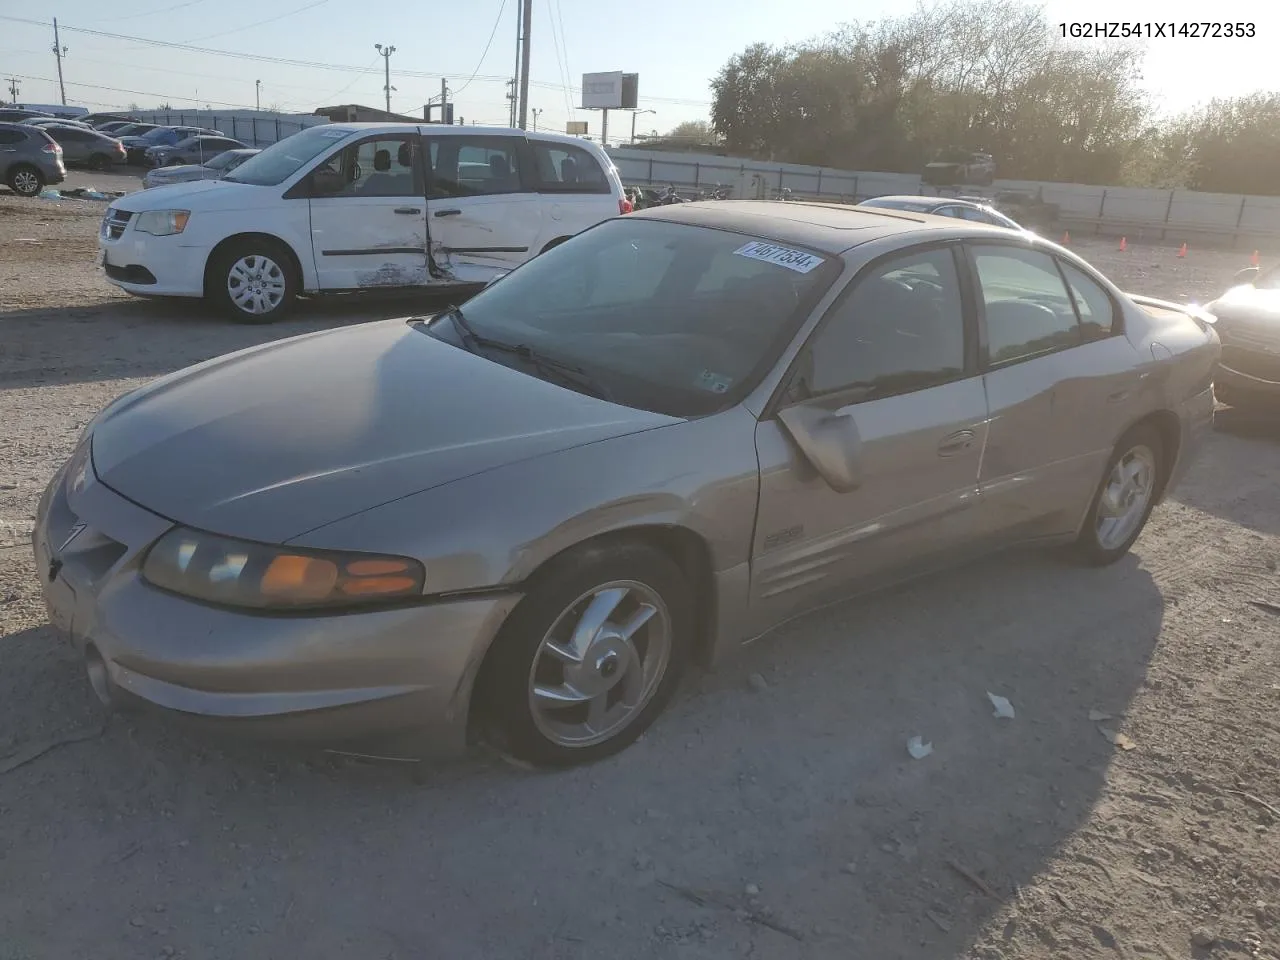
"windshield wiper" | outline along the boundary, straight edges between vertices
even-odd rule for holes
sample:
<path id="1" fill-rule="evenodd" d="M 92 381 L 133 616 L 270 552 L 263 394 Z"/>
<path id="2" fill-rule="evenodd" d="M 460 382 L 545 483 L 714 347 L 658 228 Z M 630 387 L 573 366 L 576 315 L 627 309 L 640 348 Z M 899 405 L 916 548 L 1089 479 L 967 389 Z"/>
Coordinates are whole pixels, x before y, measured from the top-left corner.
<path id="1" fill-rule="evenodd" d="M 467 320 L 460 307 L 453 305 L 445 312 L 468 352 L 478 353 L 478 348 L 494 350 L 519 357 L 545 376 L 557 380 L 563 385 L 608 401 L 613 401 L 611 390 L 579 366 L 539 353 L 527 344 L 513 344 L 477 333 Z"/>

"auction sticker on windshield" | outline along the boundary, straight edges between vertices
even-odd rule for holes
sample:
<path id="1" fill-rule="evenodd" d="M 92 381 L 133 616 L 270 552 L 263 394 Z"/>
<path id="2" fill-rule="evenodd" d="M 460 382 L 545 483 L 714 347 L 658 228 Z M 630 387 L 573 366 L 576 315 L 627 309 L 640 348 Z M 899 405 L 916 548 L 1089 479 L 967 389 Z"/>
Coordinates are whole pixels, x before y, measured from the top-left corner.
<path id="1" fill-rule="evenodd" d="M 800 250 L 761 241 L 751 241 L 733 252 L 737 255 L 781 266 L 798 273 L 805 274 L 823 264 L 823 258 Z"/>

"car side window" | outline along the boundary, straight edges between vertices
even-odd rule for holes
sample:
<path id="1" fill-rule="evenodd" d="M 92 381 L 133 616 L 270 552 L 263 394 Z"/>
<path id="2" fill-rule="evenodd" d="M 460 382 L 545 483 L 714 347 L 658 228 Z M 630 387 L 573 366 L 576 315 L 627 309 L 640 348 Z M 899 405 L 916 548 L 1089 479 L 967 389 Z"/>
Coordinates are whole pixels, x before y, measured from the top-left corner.
<path id="1" fill-rule="evenodd" d="M 1009 363 L 1080 345 L 1083 340 L 1072 301 L 1053 258 L 1042 252 L 1006 246 L 972 244 L 970 248 L 978 277 L 986 321 L 988 362 L 993 365 Z"/>
<path id="2" fill-rule="evenodd" d="M 952 218 L 959 218 L 960 214 L 959 208 L 953 205 L 947 205 L 935 209 L 931 211 L 934 215 Z"/>
<path id="3" fill-rule="evenodd" d="M 911 252 L 881 264 L 855 281 L 855 288 L 833 307 L 803 353 L 793 391 L 801 396 L 851 390 L 856 394 L 852 402 L 868 401 L 923 389 L 959 379 L 965 373 L 965 338 L 963 308 L 958 275 L 952 250 L 945 247 Z"/>
<path id="4" fill-rule="evenodd" d="M 599 163 L 594 156 L 582 148 L 567 144 L 529 139 L 538 178 L 538 188 L 541 192 L 607 194 L 611 192 L 610 185 Z"/>
<path id="5" fill-rule="evenodd" d="M 415 160 L 416 137 L 383 137 L 349 145 L 328 161 L 328 166 L 342 174 L 344 184 L 341 190 L 328 195 L 342 197 L 410 197 L 422 195 Z"/>
<path id="6" fill-rule="evenodd" d="M 489 137 L 449 136 L 432 139 L 431 144 L 431 198 L 447 198 L 514 193 L 523 192 L 519 145 L 522 139 L 515 137 Z"/>
<path id="7" fill-rule="evenodd" d="M 1079 315 L 1083 338 L 1089 341 L 1109 338 L 1115 330 L 1116 308 L 1113 300 L 1100 285 L 1072 264 L 1058 260 L 1065 276 Z"/>

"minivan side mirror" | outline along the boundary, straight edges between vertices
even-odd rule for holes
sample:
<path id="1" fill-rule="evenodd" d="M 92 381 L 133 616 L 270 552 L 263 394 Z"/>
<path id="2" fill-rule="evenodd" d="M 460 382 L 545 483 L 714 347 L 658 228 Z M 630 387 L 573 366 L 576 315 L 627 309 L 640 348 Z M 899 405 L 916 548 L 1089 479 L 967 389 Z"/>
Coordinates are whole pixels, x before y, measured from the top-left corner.
<path id="1" fill-rule="evenodd" d="M 345 184 L 342 174 L 327 167 L 321 167 L 311 173 L 311 186 L 313 195 L 322 196 L 335 194 L 341 191 Z"/>
<path id="2" fill-rule="evenodd" d="M 1256 280 L 1260 271 L 1259 267 L 1255 266 L 1249 266 L 1239 271 L 1233 276 L 1233 285 L 1248 284 L 1253 284 Z"/>

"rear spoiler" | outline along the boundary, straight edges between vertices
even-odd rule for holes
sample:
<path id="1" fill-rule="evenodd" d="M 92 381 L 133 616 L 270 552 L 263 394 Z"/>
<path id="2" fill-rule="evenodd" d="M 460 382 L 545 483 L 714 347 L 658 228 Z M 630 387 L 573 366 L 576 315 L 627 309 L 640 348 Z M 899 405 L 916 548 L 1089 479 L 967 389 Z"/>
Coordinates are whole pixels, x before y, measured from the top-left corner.
<path id="1" fill-rule="evenodd" d="M 1182 304 L 1142 295 L 1126 293 L 1127 298 L 1140 307 L 1150 307 L 1184 314 L 1197 322 L 1202 328 L 1207 330 L 1215 325 L 1217 321 L 1216 317 L 1199 306 L 1188 304 Z"/>

